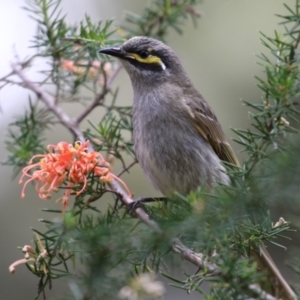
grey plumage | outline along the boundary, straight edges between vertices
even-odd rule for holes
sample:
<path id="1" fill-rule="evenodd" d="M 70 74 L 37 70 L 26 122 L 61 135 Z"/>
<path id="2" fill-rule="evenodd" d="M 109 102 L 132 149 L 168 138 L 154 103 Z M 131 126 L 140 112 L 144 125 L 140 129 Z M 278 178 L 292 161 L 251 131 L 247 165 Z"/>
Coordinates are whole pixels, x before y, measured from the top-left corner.
<path id="1" fill-rule="evenodd" d="M 177 87 L 172 87 L 167 84 L 158 87 L 150 94 L 144 91 L 135 92 L 134 97 L 133 113 L 134 141 L 136 155 L 141 166 L 154 186 L 166 196 L 171 196 L 173 192 L 178 192 L 184 195 L 195 189 L 204 183 L 211 188 L 216 181 L 224 183 L 229 183 L 229 179 L 225 173 L 218 157 L 211 147 L 199 134 L 195 126 L 193 126 L 188 106 L 181 90 Z"/>
<path id="2" fill-rule="evenodd" d="M 214 114 L 199 92 L 196 90 L 173 50 L 161 42 L 156 40 L 144 37 L 135 37 L 123 44 L 120 49 L 116 49 L 120 54 L 128 58 L 120 60 L 130 77 L 134 92 L 133 115 L 133 130 L 135 152 L 141 166 L 152 184 L 166 196 L 171 196 L 175 191 L 185 195 L 203 184 L 210 188 L 217 182 L 229 184 L 229 180 L 220 161 L 221 158 L 231 162 L 237 161 Z M 210 142 L 214 140 L 214 132 L 210 136 L 205 125 L 201 120 L 201 115 L 214 125 L 220 134 L 215 142 L 217 146 L 223 144 L 225 148 L 230 148 L 230 152 L 234 158 L 228 157 L 222 151 L 216 152 L 217 148 Z M 140 61 L 140 56 L 132 56 L 145 50 L 149 52 L 152 58 L 160 58 L 154 63 Z"/>

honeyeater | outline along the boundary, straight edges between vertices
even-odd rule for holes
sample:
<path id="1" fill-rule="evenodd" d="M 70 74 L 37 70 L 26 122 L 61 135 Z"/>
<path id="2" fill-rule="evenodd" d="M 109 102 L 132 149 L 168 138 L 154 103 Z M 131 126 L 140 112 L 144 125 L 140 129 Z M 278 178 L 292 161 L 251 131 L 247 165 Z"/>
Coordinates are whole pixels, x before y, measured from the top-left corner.
<path id="1" fill-rule="evenodd" d="M 217 183 L 230 184 L 230 180 L 225 171 L 222 161 L 239 166 L 239 162 L 232 148 L 228 142 L 220 124 L 212 109 L 192 83 L 175 52 L 162 42 L 148 37 L 138 36 L 130 39 L 121 46 L 99 50 L 100 52 L 118 58 L 130 77 L 134 93 L 133 106 L 133 136 L 135 152 L 138 160 L 146 175 L 154 186 L 165 196 L 170 197 L 176 192 L 185 195 L 203 185 L 211 190 Z M 255 255 L 261 265 L 266 267 L 271 275 L 269 284 L 274 285 L 274 294 L 279 295 L 283 299 L 296 299 L 293 292 L 285 281 L 264 247 L 259 247 L 259 254 Z"/>

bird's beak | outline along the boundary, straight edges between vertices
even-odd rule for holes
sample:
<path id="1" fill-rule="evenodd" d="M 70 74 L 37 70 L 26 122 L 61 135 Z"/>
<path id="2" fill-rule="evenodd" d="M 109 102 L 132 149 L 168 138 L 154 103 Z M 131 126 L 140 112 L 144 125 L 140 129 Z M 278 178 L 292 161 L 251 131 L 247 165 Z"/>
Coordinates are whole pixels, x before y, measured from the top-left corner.
<path id="1" fill-rule="evenodd" d="M 126 53 L 124 52 L 119 48 L 105 48 L 107 49 L 103 49 L 98 52 L 100 53 L 110 55 L 116 57 L 125 59 L 124 58 L 126 57 Z"/>

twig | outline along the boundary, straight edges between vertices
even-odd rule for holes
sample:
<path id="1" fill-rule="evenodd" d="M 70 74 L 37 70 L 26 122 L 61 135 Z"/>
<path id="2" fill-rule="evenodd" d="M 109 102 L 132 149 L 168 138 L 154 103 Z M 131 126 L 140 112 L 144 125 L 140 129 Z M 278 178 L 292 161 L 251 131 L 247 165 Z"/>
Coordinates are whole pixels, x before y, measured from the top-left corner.
<path id="1" fill-rule="evenodd" d="M 192 16 L 194 16 L 198 18 L 200 18 L 202 15 L 202 13 L 196 10 L 191 6 L 186 6 L 184 10 L 186 11 L 184 12 L 186 12 Z"/>
<path id="2" fill-rule="evenodd" d="M 255 284 L 251 284 L 248 286 L 249 290 L 250 290 L 255 293 L 255 294 L 259 296 L 259 299 L 266 300 L 277 300 L 277 298 L 272 296 L 272 295 L 269 294 L 264 291 L 258 286 Z"/>
<path id="3" fill-rule="evenodd" d="M 74 121 L 78 124 L 96 107 L 97 107 L 104 98 L 109 91 L 112 83 L 118 74 L 122 67 L 119 65 L 112 75 L 107 79 L 106 78 L 105 71 L 103 71 L 104 77 L 104 82 L 103 86 L 102 91 L 101 93 L 97 95 L 90 105 L 86 107 L 86 109 L 81 112 L 75 119 Z"/>
<path id="4" fill-rule="evenodd" d="M 60 121 L 65 127 L 69 129 L 73 135 L 82 141 L 85 141 L 85 139 L 77 124 L 58 106 L 55 104 L 55 100 L 52 96 L 47 93 L 39 86 L 31 82 L 26 76 L 23 72 L 23 71 L 20 64 L 12 63 L 11 66 L 16 75 L 20 76 L 19 77 L 23 82 L 23 86 L 32 91 L 36 94 L 53 113 Z"/>
<path id="5" fill-rule="evenodd" d="M 195 252 L 188 248 L 177 238 L 174 238 L 172 242 L 172 247 L 174 252 L 178 253 L 182 258 L 192 263 L 198 267 L 200 271 L 200 269 L 207 269 L 211 275 L 215 275 L 220 274 L 220 271 L 217 265 L 208 262 L 203 259 L 203 254 L 199 253 L 195 253 Z"/>
<path id="6" fill-rule="evenodd" d="M 5 81 L 6 81 L 8 77 L 12 76 L 14 73 L 14 71 L 13 71 L 9 73 L 1 78 L 0 77 L 0 82 Z"/>
<path id="7" fill-rule="evenodd" d="M 173 240 L 173 251 L 181 255 L 181 257 L 199 267 L 199 269 L 204 269 L 208 270 L 209 274 L 213 276 L 218 275 L 222 276 L 221 272 L 217 265 L 213 264 L 215 263 L 208 262 L 203 259 L 203 254 L 194 252 L 190 249 L 183 245 L 181 241 L 177 238 Z M 278 299 L 274 297 L 261 289 L 258 285 L 254 284 L 249 284 L 248 289 L 258 295 L 260 300 L 276 300 Z"/>
<path id="8" fill-rule="evenodd" d="M 284 289 L 286 293 L 290 299 L 296 299 L 296 298 L 295 294 L 291 288 L 287 283 L 281 274 L 278 270 L 278 269 L 274 267 L 275 265 L 275 264 L 269 254 L 266 250 L 264 246 L 262 245 L 263 246 L 259 246 L 260 254 L 263 258 L 266 263 L 267 263 L 268 267 L 271 272 L 279 282 L 280 284 Z"/>
<path id="9" fill-rule="evenodd" d="M 107 87 L 109 88 L 119 73 L 122 68 L 122 66 L 120 63 L 112 75 L 108 78 L 107 83 Z"/>
<path id="10" fill-rule="evenodd" d="M 35 93 L 40 99 L 52 112 L 65 127 L 75 136 L 81 141 L 85 143 L 85 138 L 83 134 L 80 130 L 77 122 L 72 119 L 59 107 L 55 105 L 55 99 L 39 86 L 30 81 L 24 73 L 20 64 L 13 63 L 11 66 L 14 72 L 23 82 L 23 86 Z M 215 264 L 204 261 L 202 253 L 196 253 L 187 247 L 177 238 L 171 240 L 173 251 L 178 254 L 184 259 L 192 263 L 200 269 L 206 268 L 210 273 L 215 274 L 220 273 L 219 269 Z M 139 219 L 153 230 L 159 234 L 163 234 L 163 232 L 155 221 L 151 219 L 141 207 L 136 207 L 135 213 Z M 121 201 L 128 207 L 134 200 L 127 195 L 118 183 L 115 180 L 108 184 L 111 190 L 120 196 Z M 255 285 L 250 285 L 249 289 L 259 294 L 260 298 L 264 300 L 275 300 L 276 298 L 261 290 Z M 89 144 L 89 150 L 93 152 L 92 146 Z"/>
<path id="11" fill-rule="evenodd" d="M 149 217 L 146 213 L 141 207 L 137 207 L 135 210 L 135 213 L 140 220 L 151 228 L 158 233 L 162 234 L 163 232 L 159 227 L 157 223 L 149 218 Z M 112 181 L 109 185 L 112 190 L 119 195 L 122 202 L 127 206 L 128 206 L 135 201 L 132 199 L 127 195 L 116 181 Z"/>
<path id="12" fill-rule="evenodd" d="M 299 31 L 294 47 L 294 49 L 297 49 L 300 42 L 300 33 Z"/>
<path id="13" fill-rule="evenodd" d="M 4 82 L 6 86 L 8 84 L 14 85 L 18 85 L 20 86 L 24 85 L 23 82 L 17 82 L 12 80 L 6 79 L 0 79 L 0 82 Z"/>
<path id="14" fill-rule="evenodd" d="M 125 168 L 118 173 L 117 176 L 118 177 L 122 176 L 125 172 L 126 172 L 138 162 L 136 159 Z"/>

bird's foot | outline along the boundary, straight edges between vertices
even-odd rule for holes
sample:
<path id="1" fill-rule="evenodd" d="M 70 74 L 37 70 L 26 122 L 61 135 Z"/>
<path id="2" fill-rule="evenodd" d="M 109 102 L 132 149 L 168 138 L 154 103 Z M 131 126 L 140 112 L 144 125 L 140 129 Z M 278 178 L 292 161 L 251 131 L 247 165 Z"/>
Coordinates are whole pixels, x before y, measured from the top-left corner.
<path id="1" fill-rule="evenodd" d="M 136 209 L 143 206 L 143 204 L 148 203 L 160 201 L 165 201 L 168 199 L 164 197 L 153 198 L 151 197 L 141 197 L 139 198 L 138 198 L 132 202 L 127 206 L 128 212 L 130 214 L 134 213 Z"/>

